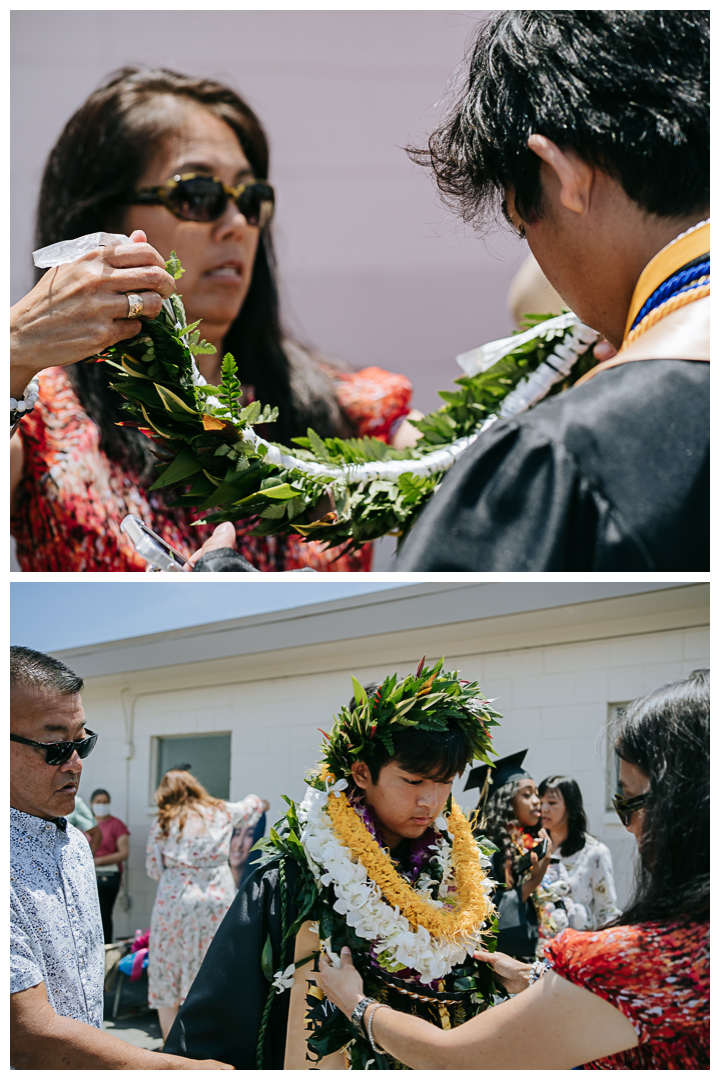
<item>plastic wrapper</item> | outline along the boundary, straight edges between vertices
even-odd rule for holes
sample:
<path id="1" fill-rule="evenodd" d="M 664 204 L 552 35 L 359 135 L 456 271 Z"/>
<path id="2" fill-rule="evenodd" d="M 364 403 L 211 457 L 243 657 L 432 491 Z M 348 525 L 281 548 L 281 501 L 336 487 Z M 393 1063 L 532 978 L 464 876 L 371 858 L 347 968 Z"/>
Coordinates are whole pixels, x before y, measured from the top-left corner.
<path id="1" fill-rule="evenodd" d="M 123 234 L 116 234 L 105 232 L 96 232 L 70 240 L 63 241 L 38 249 L 32 253 L 35 266 L 42 268 L 47 268 L 73 262 L 82 256 L 100 247 L 130 242 L 130 237 Z"/>

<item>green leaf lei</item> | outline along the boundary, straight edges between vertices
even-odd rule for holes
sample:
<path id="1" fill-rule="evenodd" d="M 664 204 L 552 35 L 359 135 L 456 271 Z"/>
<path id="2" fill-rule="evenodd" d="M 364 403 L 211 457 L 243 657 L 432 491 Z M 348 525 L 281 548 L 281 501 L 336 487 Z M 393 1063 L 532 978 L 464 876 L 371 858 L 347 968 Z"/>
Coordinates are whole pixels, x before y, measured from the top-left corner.
<path id="1" fill-rule="evenodd" d="M 311 429 L 292 449 L 258 439 L 252 427 L 274 422 L 279 412 L 256 401 L 242 408 L 236 361 L 229 352 L 223 359 L 220 387 L 207 386 L 197 371 L 194 356 L 216 351 L 200 338 L 197 322 L 188 325 L 179 293 L 164 301 L 160 316 L 145 323 L 142 334 L 110 347 L 97 357 L 117 368 L 112 386 L 123 396 L 124 424 L 139 428 L 153 441 L 160 474 L 151 489 L 172 488 L 172 506 L 189 506 L 199 511 L 197 522 L 247 522 L 256 536 L 296 534 L 350 550 L 389 533 L 403 538 L 443 477 L 443 469 L 423 476 L 427 456 L 473 434 L 497 412 L 504 398 L 545 360 L 565 337 L 566 330 L 551 329 L 520 345 L 483 372 L 456 380 L 457 390 L 439 393 L 446 404 L 414 424 L 423 435 L 414 449 L 398 450 L 375 438 L 322 439 Z M 357 478 L 358 469 L 400 461 L 408 461 L 408 472 L 393 470 L 394 475 Z M 590 348 L 574 366 L 570 375 L 551 389 L 554 394 L 574 382 L 593 363 Z M 165 267 L 178 280 L 183 271 L 174 252 Z M 528 316 L 529 322 L 543 322 L 551 316 Z"/>

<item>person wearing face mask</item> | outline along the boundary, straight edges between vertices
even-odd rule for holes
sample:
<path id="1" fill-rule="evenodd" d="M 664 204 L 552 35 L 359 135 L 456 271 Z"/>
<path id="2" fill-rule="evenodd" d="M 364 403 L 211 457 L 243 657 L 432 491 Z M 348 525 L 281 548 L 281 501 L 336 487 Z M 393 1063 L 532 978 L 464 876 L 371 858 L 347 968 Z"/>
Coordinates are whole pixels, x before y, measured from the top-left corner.
<path id="1" fill-rule="evenodd" d="M 493 858 L 493 875 L 498 884 L 494 898 L 498 916 L 498 947 L 503 953 L 529 961 L 534 959 L 538 943 L 538 914 L 534 897 L 550 861 L 549 836 L 540 826 L 541 810 L 535 782 L 523 766 L 527 749 L 498 760 L 493 768 L 483 765 L 473 769 L 468 778 L 465 790 L 480 788 L 478 832 L 483 833 L 498 849 Z M 533 849 L 548 840 L 547 853 L 540 860 Z"/>
<path id="2" fill-rule="evenodd" d="M 94 854 L 104 938 L 106 944 L 113 942 L 113 929 L 112 912 L 120 888 L 123 865 L 129 855 L 129 831 L 122 820 L 112 815 L 110 794 L 104 789 L 96 789 L 91 795 L 91 806 L 102 835 L 102 841 Z"/>
<path id="3" fill-rule="evenodd" d="M 134 513 L 187 559 L 206 540 L 212 547 L 230 547 L 236 541 L 233 526 L 225 522 L 211 541 L 211 526 L 191 527 L 196 512 L 168 506 L 161 492 L 148 490 L 157 476 L 152 442 L 134 426 L 119 426 L 121 398 L 110 386 L 114 370 L 109 364 L 78 362 L 142 331 L 141 317 L 154 318 L 176 284 L 163 265 L 175 249 L 185 271 L 179 283 L 189 324 L 201 319 L 200 333 L 217 351 L 197 358 L 201 374 L 214 386 L 220 381 L 222 356 L 229 350 L 237 361 L 245 400 L 279 407 L 279 419 L 258 432 L 286 446 L 311 427 L 322 437 L 375 436 L 394 445 L 411 445 L 420 435 L 406 420 L 412 386 L 406 378 L 371 366 L 355 373 L 310 353 L 282 333 L 271 228 L 275 195 L 268 181 L 269 151 L 266 134 L 251 108 L 228 86 L 162 69 L 124 68 L 88 98 L 66 126 L 48 159 L 40 191 L 37 226 L 37 247 L 101 231 L 129 235 L 130 242 L 96 249 L 72 263 L 50 269 L 11 311 L 11 425 L 19 425 L 11 441 L 13 506 L 12 530 L 22 571 L 142 571 L 146 565 L 119 526 L 126 514 Z M 301 537 L 261 538 L 241 534 L 237 551 L 261 572 L 308 568 L 329 572 L 370 571 L 372 548 L 341 556 Z M 24 389 L 38 375 L 39 389 L 23 397 Z"/>
<path id="4" fill-rule="evenodd" d="M 377 1002 L 364 1005 L 363 1032 L 377 1054 L 390 1054 L 410 1069 L 559 1070 L 571 1069 L 708 1071 L 710 1067 L 709 993 L 710 821 L 709 671 L 702 669 L 631 702 L 611 723 L 612 744 L 619 761 L 619 789 L 612 802 L 623 824 L 636 838 L 638 849 L 634 894 L 625 910 L 609 927 L 584 932 L 568 928 L 547 945 L 545 963 L 537 961 L 532 970 L 502 953 L 475 953 L 488 963 L 513 997 L 449 1032 Z M 348 1016 L 363 997 L 363 980 L 346 948 L 339 968 L 320 958 L 322 986 L 329 1000 Z"/>
<path id="5" fill-rule="evenodd" d="M 80 796 L 76 795 L 74 811 L 66 817 L 68 822 L 83 831 L 90 845 L 91 852 L 94 856 L 102 841 L 102 834 L 97 821 L 91 809 Z"/>

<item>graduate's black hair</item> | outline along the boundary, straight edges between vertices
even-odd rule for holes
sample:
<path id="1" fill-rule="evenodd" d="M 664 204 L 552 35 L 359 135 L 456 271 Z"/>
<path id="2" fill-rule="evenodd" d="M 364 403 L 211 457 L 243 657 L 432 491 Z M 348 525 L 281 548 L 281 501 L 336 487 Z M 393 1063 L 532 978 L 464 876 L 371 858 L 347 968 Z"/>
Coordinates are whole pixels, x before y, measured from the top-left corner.
<path id="1" fill-rule="evenodd" d="M 518 213 L 526 222 L 543 215 L 539 157 L 526 146 L 530 134 L 542 134 L 562 147 L 573 147 L 582 157 L 616 176 L 628 196 L 651 214 L 674 217 L 706 209 L 709 203 L 709 12 L 665 10 L 532 10 L 495 13 L 481 26 L 470 55 L 468 77 L 451 112 L 431 136 L 427 148 L 408 150 L 414 161 L 432 168 L 444 200 L 468 222 L 479 223 L 499 207 L 505 188 L 512 188 Z"/>
<path id="2" fill-rule="evenodd" d="M 710 838 L 709 671 L 697 670 L 685 679 L 664 686 L 632 702 L 611 721 L 615 751 L 620 758 L 639 767 L 649 778 L 649 796 L 643 812 L 643 827 L 633 900 L 616 923 L 631 924 L 677 916 L 684 919 L 706 917 L 709 910 L 710 878 Z"/>
<path id="3" fill-rule="evenodd" d="M 399 733 L 393 736 L 393 751 L 391 755 L 381 743 L 376 747 L 374 755 L 366 761 L 371 774 L 373 783 L 377 783 L 381 769 L 392 761 L 408 772 L 443 782 L 449 782 L 464 772 L 471 759 L 470 741 L 464 731 L 449 720 L 447 730 L 440 732 L 421 730 L 414 728 L 400 729 Z M 363 687 L 369 696 L 377 692 L 380 684 L 373 683 Z M 349 704 L 349 708 L 353 709 L 356 705 L 354 697 Z"/>
<path id="4" fill-rule="evenodd" d="M 558 791 L 562 796 L 568 816 L 568 836 L 561 846 L 560 855 L 569 856 L 582 850 L 585 845 L 588 828 L 587 818 L 585 814 L 581 790 L 577 782 L 572 777 L 561 775 L 553 775 L 542 781 L 538 788 L 538 796 L 542 798 L 547 791 Z"/>

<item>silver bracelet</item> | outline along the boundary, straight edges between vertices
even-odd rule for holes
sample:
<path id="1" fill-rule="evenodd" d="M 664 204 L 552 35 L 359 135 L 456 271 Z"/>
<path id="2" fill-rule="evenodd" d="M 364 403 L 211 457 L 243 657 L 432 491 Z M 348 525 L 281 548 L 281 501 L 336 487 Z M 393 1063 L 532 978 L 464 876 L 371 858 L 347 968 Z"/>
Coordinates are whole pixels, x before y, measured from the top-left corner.
<path id="1" fill-rule="evenodd" d="M 390 1008 L 390 1006 L 383 1004 L 376 1004 L 375 1008 L 371 1012 L 368 1017 L 367 1026 L 368 1039 L 372 1049 L 376 1053 L 384 1056 L 388 1053 L 378 1047 L 374 1040 L 372 1032 L 372 1027 L 375 1014 L 379 1009 L 386 1008 Z"/>

